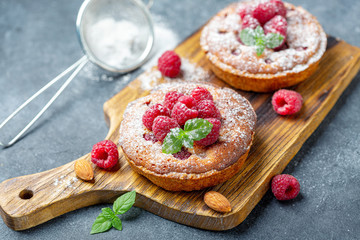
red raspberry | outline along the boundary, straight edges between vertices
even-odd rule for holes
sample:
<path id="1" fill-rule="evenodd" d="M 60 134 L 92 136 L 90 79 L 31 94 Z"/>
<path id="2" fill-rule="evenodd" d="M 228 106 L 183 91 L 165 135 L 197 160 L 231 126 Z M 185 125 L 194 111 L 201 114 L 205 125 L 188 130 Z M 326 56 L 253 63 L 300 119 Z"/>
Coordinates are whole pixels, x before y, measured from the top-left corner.
<path id="1" fill-rule="evenodd" d="M 186 95 L 181 97 L 178 100 L 178 102 L 184 103 L 188 108 L 192 108 L 196 105 L 196 101 L 193 97 Z"/>
<path id="2" fill-rule="evenodd" d="M 220 119 L 221 117 L 221 115 L 219 111 L 215 105 L 213 101 L 209 100 L 204 100 L 199 102 L 198 101 L 197 108 L 199 114 L 198 115 L 199 118 L 215 118 Z"/>
<path id="3" fill-rule="evenodd" d="M 238 13 L 240 16 L 242 20 L 246 15 L 251 15 L 252 17 L 253 11 L 253 7 L 250 5 L 244 5 L 246 6 L 241 6 L 243 7 L 239 8 Z"/>
<path id="4" fill-rule="evenodd" d="M 156 143 L 157 141 L 157 140 L 154 134 L 152 133 L 145 133 L 143 136 L 146 141 L 153 141 L 151 142 Z"/>
<path id="5" fill-rule="evenodd" d="M 262 25 L 263 25 L 268 21 L 275 16 L 275 5 L 270 3 L 271 2 L 265 2 L 258 4 L 255 8 L 253 12 L 253 17 L 257 19 L 260 23 Z"/>
<path id="6" fill-rule="evenodd" d="M 184 103 L 179 102 L 177 103 L 176 103 L 172 111 L 171 116 L 171 117 L 177 121 L 180 126 L 184 125 L 187 120 L 195 118 L 198 116 L 198 111 L 193 109 L 188 108 Z"/>
<path id="7" fill-rule="evenodd" d="M 152 130 L 152 127 L 154 119 L 158 116 L 170 116 L 170 112 L 169 109 L 160 104 L 156 104 L 152 106 L 144 113 L 144 114 L 142 118 L 143 124 L 150 130 Z"/>
<path id="8" fill-rule="evenodd" d="M 249 28 L 254 29 L 258 26 L 260 26 L 260 25 L 259 21 L 255 18 L 249 15 L 247 15 L 243 18 L 242 23 L 242 29 Z"/>
<path id="9" fill-rule="evenodd" d="M 118 161 L 119 155 L 117 147 L 111 140 L 105 140 L 95 144 L 91 152 L 91 161 L 99 167 L 105 169 L 110 168 L 116 165 Z"/>
<path id="10" fill-rule="evenodd" d="M 274 17 L 264 25 L 264 32 L 265 34 L 270 33 L 278 33 L 286 37 L 287 31 L 287 22 L 285 18 L 279 15 L 278 15 Z"/>
<path id="11" fill-rule="evenodd" d="M 221 123 L 218 119 L 214 118 L 205 118 L 205 120 L 207 120 L 214 125 L 210 133 L 204 138 L 198 141 L 195 141 L 196 144 L 203 146 L 207 146 L 212 144 L 216 142 L 219 136 L 221 125 Z"/>
<path id="12" fill-rule="evenodd" d="M 170 131 L 170 129 L 180 127 L 176 120 L 166 116 L 159 116 L 155 118 L 152 128 L 153 128 L 154 136 L 155 134 L 156 139 L 162 142 Z"/>
<path id="13" fill-rule="evenodd" d="M 176 158 L 177 158 L 181 160 L 184 160 L 190 157 L 191 155 L 191 153 L 189 152 L 183 147 L 180 152 L 178 152 L 174 154 L 171 154 Z"/>
<path id="14" fill-rule="evenodd" d="M 273 97 L 272 98 L 272 104 L 274 109 L 278 114 L 283 115 L 289 115 L 297 113 L 301 109 L 303 101 L 302 96 L 298 93 L 294 91 L 290 90 L 282 89 L 274 93 Z"/>
<path id="15" fill-rule="evenodd" d="M 164 104 L 162 104 L 170 110 L 172 110 L 173 106 L 175 105 L 179 98 L 183 96 L 183 94 L 176 91 L 170 91 L 172 92 L 168 92 L 165 96 Z"/>
<path id="16" fill-rule="evenodd" d="M 280 174 L 282 175 L 277 175 L 272 179 L 271 186 L 272 191 L 277 200 L 289 200 L 293 199 L 297 196 L 300 191 L 300 185 L 297 179 L 294 177 L 290 175 L 286 174 Z"/>
<path id="17" fill-rule="evenodd" d="M 206 89 L 202 87 L 196 87 L 196 88 L 192 90 L 191 95 L 197 102 L 204 100 L 213 100 L 213 98 L 210 92 Z"/>
<path id="18" fill-rule="evenodd" d="M 274 4 L 275 11 L 275 15 L 280 15 L 284 17 L 286 17 L 286 13 L 287 11 L 284 4 L 281 0 L 271 0 L 270 2 L 273 6 Z"/>
<path id="19" fill-rule="evenodd" d="M 278 47 L 274 48 L 274 50 L 278 50 L 282 48 L 285 43 L 286 39 L 287 31 L 287 22 L 285 18 L 282 16 L 278 15 L 274 17 L 264 25 L 264 32 L 265 34 L 272 33 L 277 33 L 281 34 L 284 38 L 282 42 Z"/>
<path id="20" fill-rule="evenodd" d="M 158 60 L 158 68 L 161 73 L 165 76 L 173 78 L 177 76 L 179 74 L 181 65 L 181 60 L 179 56 L 173 51 L 167 51 L 162 54 L 162 55 Z"/>

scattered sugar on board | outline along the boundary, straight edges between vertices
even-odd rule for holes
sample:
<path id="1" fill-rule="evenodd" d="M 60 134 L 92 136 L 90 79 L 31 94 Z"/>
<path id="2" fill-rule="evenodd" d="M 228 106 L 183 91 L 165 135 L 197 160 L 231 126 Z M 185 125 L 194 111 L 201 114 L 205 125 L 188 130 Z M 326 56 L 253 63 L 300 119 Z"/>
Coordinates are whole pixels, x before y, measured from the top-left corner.
<path id="1" fill-rule="evenodd" d="M 161 78 L 161 74 L 160 71 L 151 69 L 149 69 L 144 73 L 141 75 L 140 75 L 138 79 L 140 80 L 141 84 L 141 88 L 144 90 L 149 90 L 153 88 L 157 81 Z"/>
<path id="2" fill-rule="evenodd" d="M 163 19 L 163 17 L 156 15 L 152 15 L 155 24 L 154 28 L 154 32 L 155 38 L 154 45 L 149 57 L 149 59 L 141 68 L 145 70 L 157 65 L 158 58 L 162 55 L 161 54 L 167 50 L 171 50 L 173 49 L 179 44 L 180 40 L 177 34 L 172 30 L 168 26 L 166 23 L 166 19 Z"/>
<path id="3" fill-rule="evenodd" d="M 70 179 L 65 179 L 66 176 L 65 175 L 61 175 L 60 177 L 55 179 L 53 183 L 54 186 L 63 185 L 65 185 L 65 188 L 74 188 L 72 189 L 77 188 L 72 184 L 78 181 L 78 178 L 77 177 L 73 177 Z M 60 189 L 56 190 L 59 191 L 60 191 Z"/>
<path id="4" fill-rule="evenodd" d="M 209 79 L 210 73 L 204 69 L 192 63 L 187 59 L 182 57 L 181 62 L 181 71 L 178 78 L 172 78 L 164 77 L 165 82 L 189 81 L 190 82 L 205 82 L 209 81 Z M 162 77 L 162 74 L 156 69 L 150 69 L 147 71 L 138 78 L 141 82 L 141 88 L 144 90 L 149 90 L 153 88 L 156 84 Z"/>

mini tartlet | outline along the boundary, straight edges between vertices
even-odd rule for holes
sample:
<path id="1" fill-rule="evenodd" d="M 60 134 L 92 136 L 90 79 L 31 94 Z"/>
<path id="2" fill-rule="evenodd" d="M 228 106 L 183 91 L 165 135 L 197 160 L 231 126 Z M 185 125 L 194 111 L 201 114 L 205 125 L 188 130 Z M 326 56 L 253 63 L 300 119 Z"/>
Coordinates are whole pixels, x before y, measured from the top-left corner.
<path id="1" fill-rule="evenodd" d="M 243 97 L 234 91 L 228 88 L 221 88 L 214 85 L 198 83 L 172 83 L 158 86 L 150 95 L 140 98 L 129 104 L 125 111 L 123 120 L 120 127 L 120 134 L 119 143 L 128 162 L 133 170 L 144 176 L 157 185 L 167 190 L 174 191 L 189 191 L 201 189 L 219 184 L 227 180 L 236 174 L 241 168 L 249 152 L 253 139 L 256 120 L 256 115 L 250 103 Z M 201 87 L 205 88 L 212 94 L 214 103 L 221 113 L 221 126 L 218 140 L 214 143 L 208 146 L 204 147 L 196 145 L 191 149 L 186 149 L 192 154 L 186 159 L 180 159 L 171 154 L 166 154 L 162 152 L 162 144 L 159 140 L 155 142 L 143 137 L 151 131 L 143 125 L 142 119 L 143 115 L 149 108 L 155 104 L 163 103 L 166 93 L 172 91 L 176 91 L 185 94 L 189 94 L 195 87 Z"/>
<path id="2" fill-rule="evenodd" d="M 239 34 L 242 29 L 242 18 L 240 17 L 239 10 L 248 6 L 253 6 L 260 3 L 264 3 L 264 1 L 254 1 L 250 2 L 242 2 L 234 3 L 222 10 L 208 22 L 202 31 L 200 43 L 212 70 L 218 77 L 236 88 L 248 91 L 263 92 L 268 92 L 295 85 L 312 75 L 316 69 L 322 56 L 325 52 L 327 41 L 326 35 L 316 18 L 304 9 L 288 3 L 284 3 L 286 10 L 287 31 L 286 36 L 286 46 L 281 50 L 276 51 L 266 48 L 261 56 L 257 56 L 253 46 L 247 46 L 242 43 Z"/>

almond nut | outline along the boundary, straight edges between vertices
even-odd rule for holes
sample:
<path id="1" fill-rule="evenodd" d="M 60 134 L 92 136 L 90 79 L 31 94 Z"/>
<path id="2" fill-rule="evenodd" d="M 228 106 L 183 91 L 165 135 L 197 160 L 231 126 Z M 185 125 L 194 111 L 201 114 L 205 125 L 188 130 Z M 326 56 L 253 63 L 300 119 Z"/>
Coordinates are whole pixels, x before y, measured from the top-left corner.
<path id="1" fill-rule="evenodd" d="M 82 159 L 80 159 L 76 161 L 74 165 L 74 170 L 77 177 L 81 179 L 86 181 L 90 181 L 93 179 L 94 175 L 93 170 L 91 165 L 88 160 Z"/>
<path id="2" fill-rule="evenodd" d="M 208 207 L 209 207 L 214 210 L 219 212 L 226 213 L 231 211 L 231 207 L 230 203 L 227 198 L 223 195 L 217 192 L 213 191 L 208 191 L 204 196 L 204 201 Z"/>

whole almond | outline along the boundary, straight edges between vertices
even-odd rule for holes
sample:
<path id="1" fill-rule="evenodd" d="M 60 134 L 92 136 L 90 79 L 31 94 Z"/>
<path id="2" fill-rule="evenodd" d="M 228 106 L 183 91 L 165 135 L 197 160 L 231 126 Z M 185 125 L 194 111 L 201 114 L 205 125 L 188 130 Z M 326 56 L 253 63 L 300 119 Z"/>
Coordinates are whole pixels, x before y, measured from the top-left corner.
<path id="1" fill-rule="evenodd" d="M 231 207 L 230 203 L 227 198 L 223 195 L 217 192 L 213 191 L 208 191 L 204 196 L 204 201 L 208 207 L 209 207 L 214 210 L 219 212 L 226 213 L 231 211 Z"/>
<path id="2" fill-rule="evenodd" d="M 88 160 L 82 159 L 80 159 L 75 162 L 74 167 L 75 175 L 76 173 L 77 177 L 83 180 L 88 181 L 92 180 L 94 176 L 93 170 L 91 165 Z"/>

